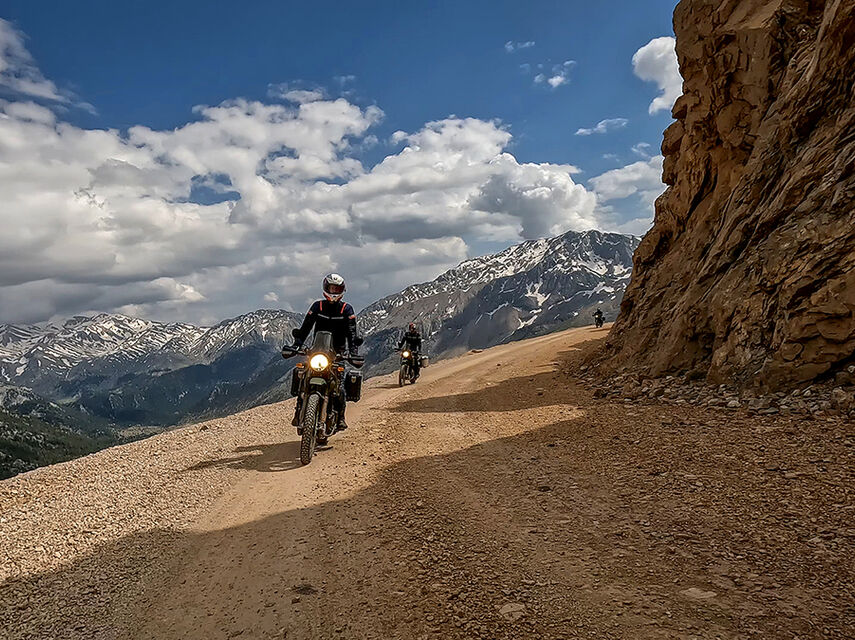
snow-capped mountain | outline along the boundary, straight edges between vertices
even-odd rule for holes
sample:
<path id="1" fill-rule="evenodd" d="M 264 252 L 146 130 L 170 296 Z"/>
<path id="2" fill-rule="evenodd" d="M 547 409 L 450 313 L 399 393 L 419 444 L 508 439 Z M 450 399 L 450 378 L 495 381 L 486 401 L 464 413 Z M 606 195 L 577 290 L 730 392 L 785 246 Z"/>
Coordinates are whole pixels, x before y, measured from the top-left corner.
<path id="1" fill-rule="evenodd" d="M 360 327 L 370 338 L 368 342 L 369 355 L 375 362 L 385 358 L 402 327 L 415 321 L 428 339 L 432 355 L 448 354 L 474 348 L 480 348 L 565 327 L 592 323 L 591 313 L 599 306 L 609 319 L 615 316 L 631 273 L 633 253 L 640 239 L 627 235 L 588 231 L 567 233 L 556 237 L 525 242 L 495 254 L 468 260 L 430 282 L 414 285 L 374 303 L 360 313 Z"/>
<path id="2" fill-rule="evenodd" d="M 100 314 L 93 317 L 78 316 L 57 324 L 20 326 L 0 325 L 0 381 L 28 388 L 43 397 L 64 406 L 73 404 L 83 412 L 119 424 L 174 424 L 194 416 L 226 412 L 246 401 L 235 389 L 258 386 L 268 373 L 281 345 L 290 340 L 290 332 L 303 318 L 289 312 L 274 310 L 258 310 L 206 328 L 180 323 L 162 323 L 116 314 Z"/>
<path id="3" fill-rule="evenodd" d="M 19 326 L 13 325 L 0 325 L 0 379 L 17 385 L 38 386 L 46 379 L 65 379 L 91 371 L 97 371 L 102 375 L 119 372 L 125 374 L 159 366 L 209 363 L 227 351 L 258 343 L 282 344 L 290 332 L 301 320 L 296 314 L 274 310 L 259 310 L 220 323 L 212 327 L 202 327 L 181 323 L 163 323 L 117 314 L 100 314 L 92 317 L 76 316 L 60 324 Z"/>

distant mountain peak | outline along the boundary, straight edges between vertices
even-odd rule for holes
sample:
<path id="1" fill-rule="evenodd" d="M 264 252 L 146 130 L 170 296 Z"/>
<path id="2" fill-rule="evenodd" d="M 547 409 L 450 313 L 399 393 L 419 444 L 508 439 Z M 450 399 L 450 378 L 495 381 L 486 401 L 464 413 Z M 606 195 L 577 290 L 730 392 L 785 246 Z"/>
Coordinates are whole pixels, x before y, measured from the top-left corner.
<path id="1" fill-rule="evenodd" d="M 611 293 L 619 298 L 628 280 L 632 265 L 631 256 L 640 239 L 629 235 L 590 230 L 581 232 L 569 231 L 559 236 L 526 241 L 494 254 L 468 259 L 430 281 L 409 286 L 400 292 L 386 297 L 365 308 L 360 315 L 360 327 L 367 335 L 397 326 L 405 326 L 410 321 L 420 321 L 435 331 L 440 323 L 456 315 L 474 292 L 494 282 L 532 272 L 532 279 L 525 286 L 536 292 L 533 296 L 540 304 L 546 299 L 539 291 L 555 288 L 543 281 L 551 274 L 560 278 L 582 282 L 597 279 L 588 289 L 602 285 L 598 292 L 611 288 Z M 429 298 L 433 303 L 426 306 L 417 303 Z"/>

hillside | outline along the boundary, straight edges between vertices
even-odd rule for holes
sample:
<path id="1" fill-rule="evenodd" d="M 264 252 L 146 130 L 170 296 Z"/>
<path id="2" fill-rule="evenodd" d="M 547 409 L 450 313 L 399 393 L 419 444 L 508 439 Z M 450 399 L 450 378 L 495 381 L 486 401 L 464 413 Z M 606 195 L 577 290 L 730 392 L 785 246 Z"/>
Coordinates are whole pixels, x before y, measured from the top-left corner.
<path id="1" fill-rule="evenodd" d="M 102 449 L 121 441 L 105 422 L 87 414 L 74 405 L 62 406 L 39 397 L 29 390 L 0 384 L 0 478 L 4 478 L 45 465 L 61 462 Z"/>
<path id="2" fill-rule="evenodd" d="M 855 1 L 817 2 L 681 0 L 674 14 L 677 50 L 685 91 L 672 110 L 676 121 L 664 134 L 664 182 L 670 186 L 657 202 L 655 224 L 636 251 L 633 274 L 606 352 L 611 365 L 655 376 L 683 371 L 716 384 L 730 381 L 782 389 L 832 377 L 853 362 L 855 349 L 855 113 Z"/>

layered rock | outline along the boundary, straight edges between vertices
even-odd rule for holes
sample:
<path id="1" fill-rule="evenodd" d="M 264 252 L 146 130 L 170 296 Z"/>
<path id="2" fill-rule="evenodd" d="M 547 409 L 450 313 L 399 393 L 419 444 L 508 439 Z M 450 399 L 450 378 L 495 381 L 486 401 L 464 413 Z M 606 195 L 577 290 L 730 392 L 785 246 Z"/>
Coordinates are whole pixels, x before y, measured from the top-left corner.
<path id="1" fill-rule="evenodd" d="M 632 279 L 607 345 L 611 364 L 618 368 L 632 367 L 652 376 L 684 371 L 713 382 L 755 383 L 768 387 L 793 386 L 844 370 L 855 352 L 855 12 L 855 0 L 682 0 L 675 9 L 674 22 L 684 94 L 673 107 L 674 123 L 665 131 L 663 180 L 669 187 L 656 203 L 655 223 L 635 254 Z"/>

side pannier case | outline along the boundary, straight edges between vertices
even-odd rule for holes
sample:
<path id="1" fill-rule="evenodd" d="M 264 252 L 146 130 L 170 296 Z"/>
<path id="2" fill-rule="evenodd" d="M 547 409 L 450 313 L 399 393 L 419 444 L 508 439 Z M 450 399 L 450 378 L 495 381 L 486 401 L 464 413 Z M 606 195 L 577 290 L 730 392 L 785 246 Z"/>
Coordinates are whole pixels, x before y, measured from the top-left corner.
<path id="1" fill-rule="evenodd" d="M 291 395 L 296 397 L 299 393 L 300 385 L 305 371 L 304 367 L 298 366 L 292 370 L 291 385 Z"/>
<path id="2" fill-rule="evenodd" d="M 425 368 L 429 366 L 429 357 L 427 356 L 421 356 L 420 361 L 420 367 Z"/>
<path id="3" fill-rule="evenodd" d="M 352 370 L 347 372 L 345 379 L 345 391 L 347 400 L 353 402 L 358 402 L 361 398 L 363 377 L 361 372 Z"/>

